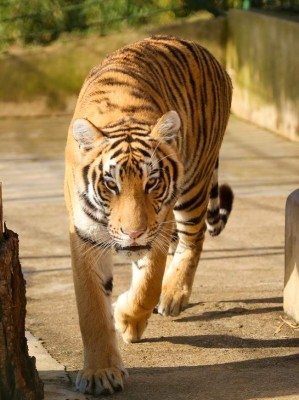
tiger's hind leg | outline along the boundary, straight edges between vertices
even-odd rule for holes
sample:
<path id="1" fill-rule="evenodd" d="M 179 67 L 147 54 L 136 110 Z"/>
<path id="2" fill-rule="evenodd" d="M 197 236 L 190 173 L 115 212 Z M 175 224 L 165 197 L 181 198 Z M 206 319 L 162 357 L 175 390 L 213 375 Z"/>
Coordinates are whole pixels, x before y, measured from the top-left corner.
<path id="1" fill-rule="evenodd" d="M 184 237 L 184 234 L 179 234 L 180 239 L 172 261 L 166 271 L 163 279 L 162 292 L 158 308 L 158 312 L 162 315 L 167 316 L 177 316 L 183 309 L 187 307 L 191 293 L 195 274 L 199 260 L 204 240 L 205 225 L 204 223 L 194 238 L 194 242 L 191 242 L 189 237 Z"/>
<path id="2" fill-rule="evenodd" d="M 206 226 L 205 221 L 209 198 L 210 178 L 199 183 L 193 190 L 193 195 L 195 192 L 196 204 L 187 201 L 183 201 L 176 206 L 174 212 L 177 225 L 178 244 L 174 254 L 173 259 L 166 271 L 163 280 L 161 297 L 158 307 L 158 311 L 161 315 L 168 316 L 168 315 L 177 316 L 183 309 L 187 307 L 191 293 L 195 274 L 200 257 L 203 245 Z"/>
<path id="3" fill-rule="evenodd" d="M 218 161 L 211 180 L 207 180 L 194 189 L 198 196 L 195 204 L 189 202 L 181 203 L 176 207 L 175 213 L 179 242 L 172 261 L 165 273 L 163 280 L 162 293 L 158 309 L 159 313 L 166 316 L 168 315 L 177 316 L 188 304 L 192 289 L 193 282 L 203 245 L 206 226 L 206 214 L 208 219 L 207 224 L 209 232 L 212 236 L 218 235 L 224 228 L 232 208 L 233 200 L 233 193 L 231 189 L 228 185 L 222 185 L 218 193 Z"/>

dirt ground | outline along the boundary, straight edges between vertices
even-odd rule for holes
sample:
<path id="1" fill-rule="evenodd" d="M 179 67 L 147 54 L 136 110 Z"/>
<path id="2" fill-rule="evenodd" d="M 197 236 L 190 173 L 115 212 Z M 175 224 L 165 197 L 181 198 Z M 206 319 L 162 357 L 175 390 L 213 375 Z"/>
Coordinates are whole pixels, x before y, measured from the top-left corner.
<path id="1" fill-rule="evenodd" d="M 150 400 L 155 399 L 195 400 L 299 399 L 299 370 L 298 337 L 299 331 L 283 313 L 282 300 L 284 277 L 284 210 L 287 196 L 299 186 L 298 160 L 299 145 L 232 117 L 227 132 L 221 154 L 221 181 L 231 184 L 235 192 L 234 208 L 226 229 L 219 238 L 207 237 L 194 284 L 190 307 L 175 318 L 153 315 L 141 343 L 127 345 L 119 340 L 124 362 L 130 374 L 124 392 L 113 395 L 110 399 Z M 63 198 L 63 150 L 69 117 L 33 119 L 0 120 L 0 179 L 3 183 L 4 213 L 8 227 L 20 235 L 20 256 L 27 283 L 27 328 L 43 345 L 55 359 L 65 366 L 71 379 L 82 364 L 82 348 L 73 288 L 68 240 L 68 221 Z M 119 264 L 116 259 L 114 274 L 114 299 L 129 287 L 131 274 L 130 265 Z"/>

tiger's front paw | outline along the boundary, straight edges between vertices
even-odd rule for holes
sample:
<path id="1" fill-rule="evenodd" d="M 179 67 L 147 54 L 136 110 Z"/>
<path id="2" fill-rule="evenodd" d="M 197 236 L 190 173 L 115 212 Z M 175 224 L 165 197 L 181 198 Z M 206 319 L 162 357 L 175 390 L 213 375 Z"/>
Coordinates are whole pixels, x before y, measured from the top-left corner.
<path id="1" fill-rule="evenodd" d="M 158 307 L 158 313 L 164 316 L 178 316 L 182 310 L 186 308 L 188 305 L 190 294 L 188 290 L 183 288 L 183 289 L 178 288 L 173 286 L 169 286 L 165 285 L 162 290 L 160 301 Z"/>
<path id="2" fill-rule="evenodd" d="M 122 367 L 110 367 L 112 368 L 98 369 L 89 369 L 87 368 L 79 371 L 76 379 L 76 388 L 82 393 L 95 395 L 106 394 L 111 394 L 115 392 L 123 390 L 124 386 L 124 378 L 128 376 L 127 371 Z"/>
<path id="3" fill-rule="evenodd" d="M 142 308 L 136 307 L 134 311 L 129 309 L 129 304 L 126 300 L 127 293 L 123 293 L 119 298 L 115 306 L 114 311 L 115 325 L 117 330 L 121 333 L 123 340 L 127 343 L 131 343 L 138 342 L 141 338 L 144 331 L 148 323 L 148 320 L 150 316 L 152 311 L 146 311 Z"/>

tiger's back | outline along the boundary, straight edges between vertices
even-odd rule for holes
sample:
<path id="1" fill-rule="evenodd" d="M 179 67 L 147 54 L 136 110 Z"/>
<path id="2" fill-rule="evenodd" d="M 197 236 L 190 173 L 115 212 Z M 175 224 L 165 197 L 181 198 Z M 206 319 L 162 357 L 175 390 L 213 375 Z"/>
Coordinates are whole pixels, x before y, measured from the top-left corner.
<path id="1" fill-rule="evenodd" d="M 197 43 L 166 36 L 154 36 L 148 39 L 132 44 L 117 51 L 105 59 L 103 63 L 93 68 L 83 86 L 78 101 L 74 118 L 87 118 L 97 127 L 104 130 L 107 128 L 107 134 L 114 132 L 109 126 L 119 120 L 123 120 L 124 116 L 136 119 L 136 123 L 146 126 L 152 126 L 161 115 L 170 110 L 175 110 L 179 113 L 182 123 L 181 136 L 178 144 L 182 153 L 183 160 L 191 165 L 197 160 L 189 159 L 195 147 L 199 152 L 203 151 L 208 138 L 212 145 L 220 141 L 225 129 L 229 115 L 232 91 L 231 81 L 226 72 L 209 52 Z"/>

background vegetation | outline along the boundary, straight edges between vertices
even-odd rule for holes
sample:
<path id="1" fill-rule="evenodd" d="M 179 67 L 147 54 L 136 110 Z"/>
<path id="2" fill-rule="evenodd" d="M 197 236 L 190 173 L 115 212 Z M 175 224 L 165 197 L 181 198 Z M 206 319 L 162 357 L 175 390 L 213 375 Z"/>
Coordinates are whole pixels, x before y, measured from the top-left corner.
<path id="1" fill-rule="evenodd" d="M 72 112 L 78 94 L 83 81 L 90 69 L 101 61 L 106 55 L 123 46 L 154 34 L 169 34 L 200 42 L 205 47 L 225 66 L 228 33 L 227 17 L 218 17 L 224 15 L 229 8 L 246 8 L 255 6 L 266 11 L 275 9 L 282 13 L 286 9 L 294 15 L 299 7 L 299 0 L 84 0 L 0 0 L 0 117 L 16 115 L 22 116 Z M 245 33 L 250 37 L 252 28 Z"/>
<path id="2" fill-rule="evenodd" d="M 223 15 L 230 8 L 261 8 L 267 10 L 288 10 L 292 12 L 299 12 L 299 0 L 149 0 L 145 1 L 141 0 L 0 0 L 0 48 L 4 49 L 17 41 L 23 44 L 36 43 L 45 45 L 56 39 L 64 32 L 74 32 L 87 33 L 91 31 L 103 35 L 112 30 L 119 30 L 126 27 L 142 25 L 155 22 L 156 23 L 167 22 L 187 16 L 199 10 L 206 10 L 215 16 Z"/>

